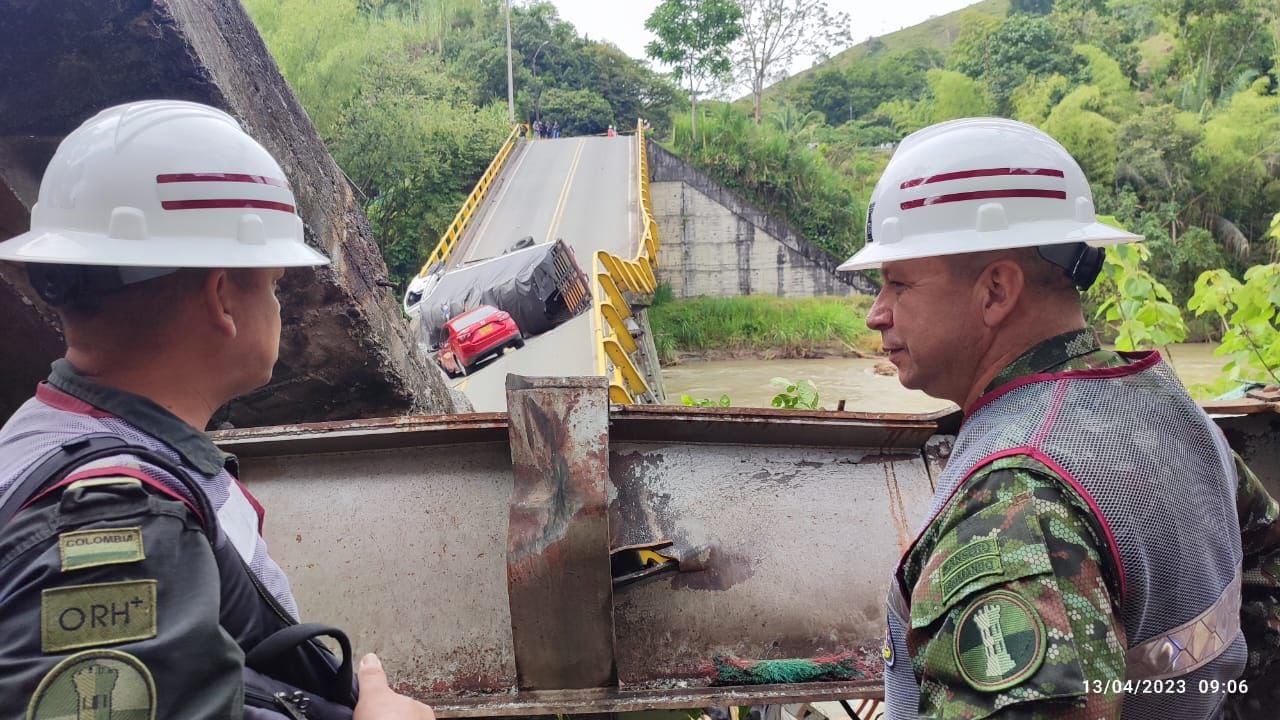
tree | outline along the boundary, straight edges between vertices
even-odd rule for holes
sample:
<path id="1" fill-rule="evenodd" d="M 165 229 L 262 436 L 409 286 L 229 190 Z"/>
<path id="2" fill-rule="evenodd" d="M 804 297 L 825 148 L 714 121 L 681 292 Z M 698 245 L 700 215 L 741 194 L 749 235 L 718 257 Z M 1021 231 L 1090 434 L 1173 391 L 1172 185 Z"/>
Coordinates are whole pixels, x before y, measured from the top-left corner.
<path id="1" fill-rule="evenodd" d="M 876 110 L 877 114 L 888 119 L 901 134 L 905 135 L 932 124 L 965 117 L 983 116 L 991 114 L 988 94 L 980 82 L 956 71 L 935 69 L 926 72 L 928 92 L 915 103 L 899 98 L 883 104 Z"/>
<path id="2" fill-rule="evenodd" d="M 1069 74 L 1073 61 L 1070 47 L 1065 44 L 1057 34 L 1055 26 L 1046 18 L 1021 15 L 1010 15 L 989 35 L 981 35 L 988 22 L 978 20 L 966 21 L 952 57 L 953 68 L 971 77 L 983 79 L 990 89 L 998 112 L 1006 114 L 1013 91 L 1032 75 Z"/>
<path id="3" fill-rule="evenodd" d="M 502 104 L 481 108 L 469 103 L 466 85 L 446 75 L 434 56 L 413 59 L 407 51 L 387 54 L 361 71 L 361 91 L 346 105 L 334 123 L 332 148 L 335 159 L 368 200 L 365 208 L 393 282 L 404 283 L 416 272 L 424 256 L 446 229 L 458 207 L 494 155 L 508 129 Z"/>
<path id="4" fill-rule="evenodd" d="M 1199 103 L 1214 103 L 1222 94 L 1230 94 L 1233 84 L 1245 73 L 1261 74 L 1270 70 L 1277 48 L 1276 35 L 1269 28 L 1276 19 L 1275 0 L 1184 0 L 1177 5 L 1177 20 L 1183 41 L 1175 59 L 1183 76 L 1194 80 L 1191 95 L 1196 103 L 1186 102 L 1183 109 L 1200 110 Z"/>
<path id="5" fill-rule="evenodd" d="M 1280 136 L 1280 98 L 1271 91 L 1269 77 L 1263 76 L 1246 89 L 1238 92 L 1202 126 L 1205 134 L 1191 155 L 1199 166 L 1195 181 L 1204 191 L 1187 203 L 1186 215 L 1193 221 L 1203 224 L 1229 249 L 1244 257 L 1250 250 L 1250 239 L 1266 235 L 1272 204 L 1266 200 L 1266 193 L 1280 193 Z"/>
<path id="6" fill-rule="evenodd" d="M 1089 84 L 1099 88 L 1102 101 L 1101 114 L 1119 123 L 1137 111 L 1137 100 L 1128 77 L 1124 74 L 1118 62 L 1110 55 L 1098 48 L 1084 44 L 1075 46 L 1074 53 L 1085 60 L 1085 72 Z"/>
<path id="7" fill-rule="evenodd" d="M 248 0 L 246 7 L 259 29 L 282 73 L 296 93 L 320 135 L 327 141 L 332 139 L 332 128 L 342 108 L 359 91 L 362 69 L 375 58 L 377 53 L 395 42 L 386 26 L 375 28 L 358 12 L 355 0 Z"/>
<path id="8" fill-rule="evenodd" d="M 795 98 L 800 104 L 822 113 L 831 124 L 858 119 L 870 114 L 883 103 L 893 99 L 919 97 L 926 89 L 926 71 L 943 65 L 941 53 L 933 49 L 915 48 L 907 51 L 880 54 L 873 57 L 866 56 L 844 69 L 823 69 L 814 74 L 813 78 L 796 89 Z"/>
<path id="9" fill-rule="evenodd" d="M 1054 0 L 1012 0 L 1009 10 L 1009 14 L 1020 14 L 1040 16 L 1049 14 L 1054 9 Z"/>
<path id="10" fill-rule="evenodd" d="M 779 78 L 793 62 L 804 57 L 821 58 L 833 47 L 851 44 L 852 40 L 849 30 L 849 16 L 845 13 L 831 13 L 824 0 L 737 0 L 742 14 L 742 34 L 734 51 L 734 64 L 751 86 L 755 123 L 760 124 L 762 119 L 761 104 L 765 83 Z"/>
<path id="11" fill-rule="evenodd" d="M 543 93 L 541 101 L 541 114 L 543 123 L 558 122 L 562 132 L 567 135 L 603 134 L 609 125 L 614 123 L 614 112 L 607 100 L 597 93 L 586 89 L 569 91 L 558 88 L 550 88 Z"/>
<path id="12" fill-rule="evenodd" d="M 1103 102 L 1101 92 L 1096 86 L 1083 85 L 1077 88 L 1065 96 L 1051 112 L 1042 129 L 1060 142 L 1075 158 L 1091 182 L 1110 185 L 1114 178 L 1118 150 L 1116 140 L 1117 124 L 1100 113 Z"/>
<path id="13" fill-rule="evenodd" d="M 663 0 L 645 22 L 645 26 L 658 37 L 646 46 L 647 56 L 672 66 L 672 73 L 677 82 L 687 81 L 691 100 L 691 132 L 696 133 L 697 94 L 708 81 L 726 75 L 731 68 L 729 47 L 742 33 L 741 20 L 743 12 L 735 0 Z"/>

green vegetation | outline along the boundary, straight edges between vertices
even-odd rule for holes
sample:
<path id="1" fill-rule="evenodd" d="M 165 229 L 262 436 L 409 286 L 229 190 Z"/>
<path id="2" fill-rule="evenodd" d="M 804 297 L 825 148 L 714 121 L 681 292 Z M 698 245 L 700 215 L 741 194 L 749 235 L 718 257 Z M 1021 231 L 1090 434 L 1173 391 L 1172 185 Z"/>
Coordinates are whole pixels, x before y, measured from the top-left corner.
<path id="1" fill-rule="evenodd" d="M 1223 378 L 1211 390 L 1220 393 L 1243 382 L 1262 382 L 1280 385 L 1280 320 L 1277 316 L 1277 309 L 1280 305 L 1280 264 L 1256 265 L 1245 272 L 1243 284 L 1222 270 L 1205 272 L 1200 278 L 1189 306 L 1198 315 L 1212 313 L 1222 324 L 1223 340 L 1215 354 L 1227 356 L 1229 360 L 1223 369 Z"/>
<path id="2" fill-rule="evenodd" d="M 393 281 L 402 287 L 437 241 L 508 133 L 504 4 L 501 0 L 245 0 L 245 5 L 281 69 L 333 155 L 361 197 Z M 610 124 L 626 128 L 644 116 L 658 132 L 667 132 L 672 111 L 683 103 L 673 83 L 610 45 L 585 40 L 546 2 L 537 1 L 511 7 L 517 120 L 557 121 L 565 134 L 603 133 Z"/>
<path id="3" fill-rule="evenodd" d="M 730 407 L 732 403 L 730 397 L 726 394 L 722 394 L 718 400 L 714 400 L 710 398 L 704 398 L 698 399 L 686 394 L 681 394 L 681 405 L 691 407 Z"/>
<path id="4" fill-rule="evenodd" d="M 780 392 L 771 399 L 771 407 L 789 409 L 823 409 L 819 403 L 819 393 L 814 383 L 806 378 L 794 382 L 786 378 L 776 377 L 771 379 L 771 384 L 780 387 Z"/>
<path id="5" fill-rule="evenodd" d="M 708 83 L 727 74 L 731 66 L 729 47 L 742 33 L 741 23 L 742 10 L 735 0 L 662 0 L 646 21 L 645 27 L 657 37 L 646 45 L 646 55 L 670 66 L 672 75 L 676 82 L 687 82 L 691 104 L 690 122 L 696 129 L 698 96 Z"/>
<path id="6" fill-rule="evenodd" d="M 1094 286 L 1090 289 L 1088 299 L 1097 306 L 1093 314 L 1095 320 L 1104 322 L 1109 336 L 1114 336 L 1116 348 L 1127 351 L 1151 347 L 1163 347 L 1186 340 L 1187 329 L 1178 306 L 1174 304 L 1169 290 L 1142 267 L 1150 257 L 1150 250 L 1142 244 L 1112 246 L 1107 251 L 1102 272 Z"/>
<path id="7" fill-rule="evenodd" d="M 678 123 L 670 140 L 674 148 L 719 180 L 783 217 L 817 244 L 841 260 L 860 246 L 863 208 L 895 142 L 915 130 L 940 121 L 972 115 L 1001 115 L 1037 125 L 1058 139 L 1077 158 L 1091 180 L 1097 210 L 1147 238 L 1139 275 L 1136 256 L 1111 259 L 1126 278 L 1119 291 L 1144 291 L 1123 304 L 1117 299 L 1097 310 L 1099 329 L 1125 343 L 1158 344 L 1183 334 L 1199 340 L 1224 331 L 1207 316 L 1174 320 L 1193 294 L 1202 271 L 1220 268 L 1237 278 L 1252 266 L 1275 261 L 1280 244 L 1267 230 L 1280 201 L 1280 101 L 1276 68 L 1280 55 L 1280 6 L 1266 0 L 1186 0 L 1176 3 L 1145 0 L 1020 0 L 984 3 L 863 44 L 767 91 L 776 121 L 753 131 L 744 122 L 746 103 L 714 110 L 699 134 Z M 1146 333 L 1146 320 L 1167 328 Z"/>
<path id="8" fill-rule="evenodd" d="M 873 300 L 865 296 L 846 298 L 831 297 L 792 299 L 758 295 L 729 298 L 700 298 L 668 300 L 661 295 L 649 312 L 649 319 L 661 361 L 667 363 L 676 362 L 682 353 L 701 353 L 715 352 L 784 358 L 809 357 L 824 354 L 865 354 L 878 350 L 878 336 L 865 327 L 865 316 Z"/>
<path id="9" fill-rule="evenodd" d="M 1010 0 L 983 0 L 958 11 L 929 19 L 919 24 L 878 37 L 870 37 L 865 41 L 834 55 L 825 63 L 774 84 L 765 90 L 765 99 L 786 97 L 797 87 L 812 80 L 824 70 L 839 70 L 852 66 L 868 56 L 892 54 L 909 55 L 918 52 L 931 55 L 943 53 L 954 44 L 964 23 L 980 16 L 1000 19 L 1006 16 L 1010 7 Z M 852 33 L 858 37 L 856 16 Z"/>
<path id="10" fill-rule="evenodd" d="M 821 118 L 815 114 L 801 115 L 789 106 L 771 115 L 763 125 L 755 125 L 748 114 L 728 104 L 721 104 L 714 113 L 704 118 L 695 137 L 691 123 L 682 118 L 676 121 L 671 140 L 672 149 L 706 171 L 718 181 L 766 210 L 786 218 L 795 229 L 819 247 L 842 259 L 860 246 L 864 204 L 844 177 L 827 158 L 810 146 L 816 137 Z"/>

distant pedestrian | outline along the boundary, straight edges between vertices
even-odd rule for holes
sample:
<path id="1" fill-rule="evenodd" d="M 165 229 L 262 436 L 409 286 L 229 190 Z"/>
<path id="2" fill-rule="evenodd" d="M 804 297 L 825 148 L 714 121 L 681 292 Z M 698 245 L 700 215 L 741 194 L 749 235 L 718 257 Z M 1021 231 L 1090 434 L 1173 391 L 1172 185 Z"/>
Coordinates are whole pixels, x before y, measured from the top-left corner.
<path id="1" fill-rule="evenodd" d="M 446 323 L 450 320 L 451 314 L 451 309 L 449 303 L 442 303 L 441 308 L 442 317 L 444 322 Z"/>
<path id="2" fill-rule="evenodd" d="M 532 127 L 532 135 L 535 137 L 543 137 L 543 128 L 542 123 L 538 120 L 534 120 Z"/>
<path id="3" fill-rule="evenodd" d="M 552 138 L 560 138 L 560 128 L 557 120 L 556 122 L 553 123 L 552 130 Z"/>
<path id="4" fill-rule="evenodd" d="M 606 132 L 607 137 L 616 137 L 617 133 L 615 128 L 611 123 L 607 129 L 607 134 Z"/>

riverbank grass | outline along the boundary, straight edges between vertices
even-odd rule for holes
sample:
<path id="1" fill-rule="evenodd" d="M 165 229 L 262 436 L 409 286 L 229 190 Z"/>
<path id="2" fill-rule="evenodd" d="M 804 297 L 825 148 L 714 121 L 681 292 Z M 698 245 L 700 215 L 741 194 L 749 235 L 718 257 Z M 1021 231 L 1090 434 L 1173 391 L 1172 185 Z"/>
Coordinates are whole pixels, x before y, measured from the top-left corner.
<path id="1" fill-rule="evenodd" d="M 664 364 L 674 364 L 686 359 L 719 359 L 752 357 L 760 359 L 872 355 L 879 351 L 879 336 L 866 328 L 865 319 L 873 300 L 870 296 L 795 298 L 757 295 L 722 298 L 672 299 L 669 290 L 660 287 L 648 314 L 660 360 Z"/>

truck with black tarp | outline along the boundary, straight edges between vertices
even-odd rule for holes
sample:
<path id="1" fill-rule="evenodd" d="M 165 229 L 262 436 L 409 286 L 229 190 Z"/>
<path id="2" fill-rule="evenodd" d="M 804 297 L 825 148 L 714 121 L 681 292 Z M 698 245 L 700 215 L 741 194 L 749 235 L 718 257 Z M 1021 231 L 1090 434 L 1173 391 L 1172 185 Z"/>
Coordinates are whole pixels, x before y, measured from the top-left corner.
<path id="1" fill-rule="evenodd" d="M 433 351 L 445 342 L 444 323 L 450 318 L 483 305 L 490 305 L 510 314 L 526 337 L 546 332 L 584 311 L 592 304 L 587 277 L 578 264 L 571 248 L 561 240 L 513 250 L 503 255 L 462 266 L 440 275 L 427 292 L 418 298 L 406 297 L 406 310 L 411 316 L 416 341 L 425 351 Z"/>

